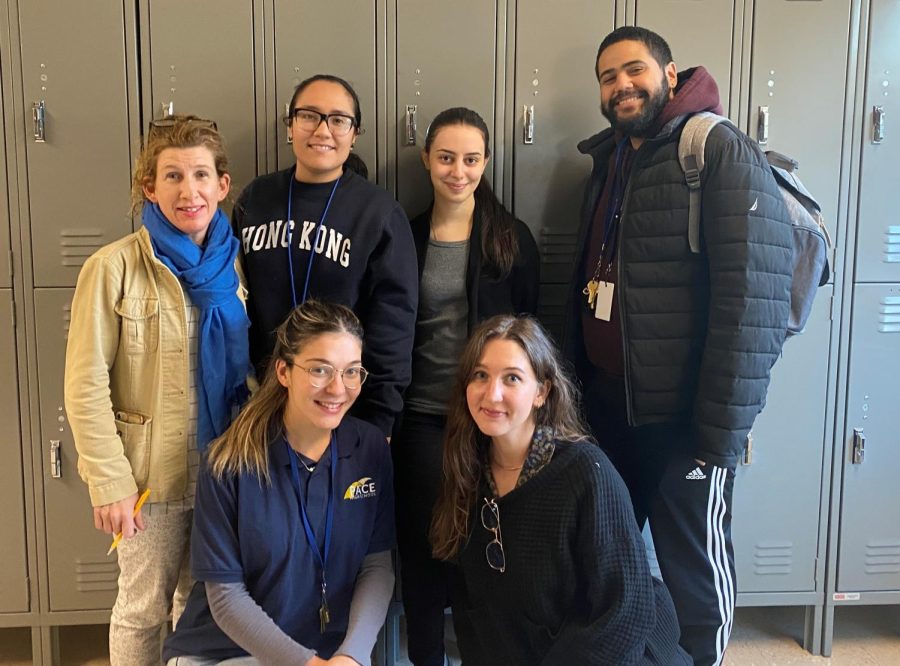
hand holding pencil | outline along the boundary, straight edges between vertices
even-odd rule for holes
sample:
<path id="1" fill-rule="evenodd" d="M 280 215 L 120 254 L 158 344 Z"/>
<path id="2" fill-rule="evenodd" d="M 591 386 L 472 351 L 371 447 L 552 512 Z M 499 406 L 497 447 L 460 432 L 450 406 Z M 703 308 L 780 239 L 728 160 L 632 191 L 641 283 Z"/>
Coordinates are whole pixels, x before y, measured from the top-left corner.
<path id="1" fill-rule="evenodd" d="M 151 492 L 150 488 L 147 488 L 138 499 L 134 506 L 132 514 L 132 518 L 137 518 L 143 505 L 148 498 Z M 110 547 L 107 553 L 108 556 L 116 549 L 123 537 L 123 530 L 119 530 L 116 534 Z M 142 528 L 142 521 L 140 521 L 141 525 Z"/>

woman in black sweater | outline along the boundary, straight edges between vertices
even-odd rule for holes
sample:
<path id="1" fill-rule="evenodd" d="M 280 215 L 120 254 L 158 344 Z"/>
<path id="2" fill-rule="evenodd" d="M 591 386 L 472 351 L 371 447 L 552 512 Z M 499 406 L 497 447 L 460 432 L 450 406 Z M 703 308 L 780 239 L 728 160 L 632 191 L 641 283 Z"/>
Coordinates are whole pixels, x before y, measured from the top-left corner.
<path id="1" fill-rule="evenodd" d="M 420 296 L 413 352 L 412 381 L 406 392 L 403 419 L 391 443 L 394 460 L 403 599 L 408 627 L 408 654 L 415 666 L 440 666 L 444 663 L 443 612 L 448 603 L 445 566 L 432 559 L 428 538 L 431 513 L 441 481 L 441 450 L 448 398 L 458 358 L 472 329 L 483 319 L 499 313 L 536 312 L 539 275 L 538 250 L 528 227 L 505 210 L 482 176 L 490 156 L 488 127 L 476 112 L 463 108 L 451 108 L 437 115 L 427 131 L 422 159 L 432 181 L 435 199 L 429 209 L 411 221 L 418 262 Z"/>
<path id="2" fill-rule="evenodd" d="M 690 664 L 689 658 L 678 645 L 679 631 L 672 600 L 662 583 L 651 576 L 644 547 L 624 484 L 602 451 L 588 439 L 578 413 L 578 392 L 561 368 L 559 357 L 547 334 L 532 317 L 498 316 L 484 323 L 473 334 L 461 358 L 449 412 L 444 451 L 444 479 L 431 533 L 435 556 L 459 565 L 452 596 L 454 624 L 461 654 L 467 666 L 483 664 Z"/>

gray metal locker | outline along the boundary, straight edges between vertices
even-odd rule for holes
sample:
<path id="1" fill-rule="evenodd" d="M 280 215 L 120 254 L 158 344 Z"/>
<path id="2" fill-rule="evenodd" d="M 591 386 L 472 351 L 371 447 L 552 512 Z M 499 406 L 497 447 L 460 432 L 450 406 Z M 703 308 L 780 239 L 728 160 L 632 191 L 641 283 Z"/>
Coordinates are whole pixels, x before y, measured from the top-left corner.
<path id="1" fill-rule="evenodd" d="M 432 197 L 432 187 L 420 158 L 428 125 L 436 114 L 449 107 L 466 106 L 478 112 L 493 131 L 495 114 L 497 7 L 496 0 L 461 0 L 451 3 L 434 0 L 396 0 L 396 145 L 397 198 L 411 218 L 426 208 Z M 448 49 L 445 37 L 454 45 Z M 497 137 L 492 136 L 492 142 L 496 146 Z M 490 165 L 484 176 L 489 177 Z"/>
<path id="2" fill-rule="evenodd" d="M 740 75 L 733 65 L 734 34 L 739 34 L 741 18 L 735 11 L 734 0 L 695 0 L 691 2 L 680 0 L 629 0 L 634 12 L 634 24 L 655 31 L 668 42 L 679 70 L 702 65 L 712 74 L 717 84 L 725 115 L 729 115 L 729 107 L 732 78 Z"/>
<path id="3" fill-rule="evenodd" d="M 758 140 L 764 150 L 775 150 L 795 158 L 800 164 L 799 174 L 811 192 L 815 193 L 833 232 L 838 209 L 845 92 L 843 83 L 847 65 L 851 0 L 819 0 L 812 2 L 798 2 L 794 0 L 755 0 L 752 33 L 748 134 Z"/>
<path id="4" fill-rule="evenodd" d="M 5 156 L 10 149 L 7 144 L 5 133 L 5 127 L 0 122 L 0 288 L 10 288 L 12 284 L 11 245 L 7 170 Z M 4 85 L 0 85 L 0 118 L 2 118 L 4 107 L 3 93 Z M 7 76 L 7 63 L 0 60 L 0 72 L 5 80 Z"/>
<path id="5" fill-rule="evenodd" d="M 376 139 L 376 3 L 363 4 L 353 0 L 333 0 L 326 2 L 319 0 L 273 0 L 275 78 L 274 101 L 277 116 L 266 120 L 275 126 L 277 161 L 278 169 L 286 168 L 296 161 L 282 120 L 295 88 L 301 81 L 314 74 L 333 74 L 345 79 L 352 85 L 360 99 L 363 133 L 357 140 L 354 149 L 365 162 L 369 170 L 370 178 L 374 180 L 377 164 Z M 329 16 L 330 20 L 322 20 L 323 16 Z"/>
<path id="6" fill-rule="evenodd" d="M 87 488 L 76 471 L 77 456 L 63 403 L 63 381 L 72 289 L 37 289 L 34 293 L 40 410 L 40 452 L 43 457 L 44 481 L 44 496 L 50 611 L 69 611 L 111 608 L 115 597 L 118 569 L 115 556 L 105 556 L 112 538 L 94 528 L 91 505 Z"/>
<path id="7" fill-rule="evenodd" d="M 837 592 L 900 591 L 900 494 L 896 471 L 900 470 L 900 437 L 897 426 L 897 414 L 900 404 L 897 380 L 900 375 L 900 284 L 857 284 L 854 289 L 847 408 L 847 425 L 842 448 L 843 482 L 838 553 Z"/>
<path id="8" fill-rule="evenodd" d="M 897 191 L 897 167 L 900 162 L 900 141 L 896 130 L 900 125 L 900 102 L 897 89 L 900 84 L 900 3 L 895 0 L 872 0 L 865 96 L 862 112 L 864 118 L 860 181 L 859 220 L 857 240 L 855 282 L 900 282 L 900 220 L 893 197 L 886 194 Z"/>
<path id="9" fill-rule="evenodd" d="M 18 3 L 25 113 L 24 123 L 30 232 L 34 286 L 74 286 L 81 265 L 96 249 L 130 231 L 129 202 L 131 163 L 129 140 L 128 73 L 124 35 L 125 2 L 106 3 L 102 11 L 93 11 L 87 21 L 83 5 L 39 0 Z"/>
<path id="10" fill-rule="evenodd" d="M 0 288 L 0 376 L 3 380 L 0 384 L 0 505 L 2 509 L 2 522 L 0 547 L 0 613 L 25 612 L 29 611 L 29 582 L 26 547 L 26 534 L 23 471 L 30 468 L 30 463 L 23 456 L 19 418 L 19 403 L 16 358 L 15 332 L 13 324 L 13 305 L 12 290 Z"/>
<path id="11" fill-rule="evenodd" d="M 232 192 L 236 196 L 247 183 L 257 175 L 256 68 L 254 58 L 254 0 L 193 0 L 186 2 L 175 0 L 141 0 L 142 49 L 144 132 L 149 118 L 160 118 L 171 113 L 189 113 L 214 120 L 225 139 L 232 179 Z"/>
<path id="12" fill-rule="evenodd" d="M 750 447 L 736 473 L 733 507 L 733 530 L 739 592 L 743 593 L 810 592 L 816 590 L 817 559 L 819 551 L 823 460 L 829 429 L 826 422 L 828 391 L 832 287 L 827 285 L 819 290 L 806 331 L 785 344 L 782 356 L 775 365 L 765 407 L 754 425 Z"/>
<path id="13" fill-rule="evenodd" d="M 512 211 L 530 226 L 541 251 L 541 274 L 540 315 L 545 324 L 557 334 L 561 329 L 566 288 L 576 256 L 576 240 L 584 185 L 591 169 L 590 159 L 577 152 L 576 143 L 608 126 L 599 109 L 599 86 L 595 74 L 596 50 L 604 35 L 613 29 L 615 14 L 613 0 L 568 0 L 551 4 L 540 0 L 519 0 L 516 10 L 515 57 L 512 152 L 513 164 Z"/>

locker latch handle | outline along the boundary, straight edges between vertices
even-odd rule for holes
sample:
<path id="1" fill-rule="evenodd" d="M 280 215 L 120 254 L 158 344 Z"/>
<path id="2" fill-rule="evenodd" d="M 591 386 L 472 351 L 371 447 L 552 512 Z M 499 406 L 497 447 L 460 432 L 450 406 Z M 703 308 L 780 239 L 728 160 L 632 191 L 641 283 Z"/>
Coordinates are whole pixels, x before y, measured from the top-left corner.
<path id="1" fill-rule="evenodd" d="M 758 144 L 765 145 L 768 143 L 769 135 L 769 106 L 760 106 L 758 116 L 757 137 Z"/>
<path id="2" fill-rule="evenodd" d="M 286 132 L 286 140 L 287 144 L 292 144 L 292 135 L 291 128 L 293 117 L 292 119 L 291 113 L 290 102 L 285 102 L 285 124 L 287 125 Z"/>
<path id="3" fill-rule="evenodd" d="M 752 432 L 749 432 L 747 436 L 744 450 L 742 460 L 742 465 L 752 465 L 753 447 L 753 441 Z"/>
<path id="4" fill-rule="evenodd" d="M 406 112 L 405 120 L 406 128 L 406 145 L 412 146 L 416 145 L 416 138 L 417 126 L 416 121 L 417 105 L 406 105 Z"/>
<path id="5" fill-rule="evenodd" d="M 883 142 L 884 138 L 884 126 L 886 113 L 883 106 L 873 106 L 873 144 L 879 144 Z"/>
<path id="6" fill-rule="evenodd" d="M 50 472 L 52 478 L 61 478 L 61 457 L 60 448 L 61 440 L 50 440 Z"/>
<path id="7" fill-rule="evenodd" d="M 865 452 L 865 436 L 863 433 L 863 428 L 854 428 L 852 448 L 852 464 L 861 464 L 864 462 Z"/>
<path id="8" fill-rule="evenodd" d="M 175 115 L 174 105 L 174 101 L 170 101 L 161 103 L 162 118 L 169 118 Z"/>
<path id="9" fill-rule="evenodd" d="M 530 145 L 534 143 L 534 134 L 535 114 L 533 105 L 524 105 L 523 144 Z"/>
<path id="10" fill-rule="evenodd" d="M 33 131 L 33 138 L 36 143 L 41 143 L 45 142 L 45 100 L 32 103 Z"/>

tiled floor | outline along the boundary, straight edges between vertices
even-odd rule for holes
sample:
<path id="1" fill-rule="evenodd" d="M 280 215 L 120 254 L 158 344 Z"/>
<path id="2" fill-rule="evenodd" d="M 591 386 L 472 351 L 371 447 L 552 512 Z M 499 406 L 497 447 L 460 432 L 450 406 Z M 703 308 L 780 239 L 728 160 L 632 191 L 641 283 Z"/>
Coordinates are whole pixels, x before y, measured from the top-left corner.
<path id="1" fill-rule="evenodd" d="M 734 631 L 725 662 L 726 666 L 790 666 L 804 664 L 814 664 L 828 666 L 900 666 L 900 605 L 837 608 L 833 653 L 831 659 L 812 656 L 801 647 L 803 627 L 803 608 L 740 608 L 737 612 Z M 89 626 L 63 628 L 60 639 L 62 663 L 66 666 L 106 666 L 106 626 Z M 30 629 L 1 629 L 0 634 L 0 663 L 4 666 L 24 666 L 31 664 L 30 649 Z M 400 663 L 405 666 L 409 662 L 404 659 Z"/>

